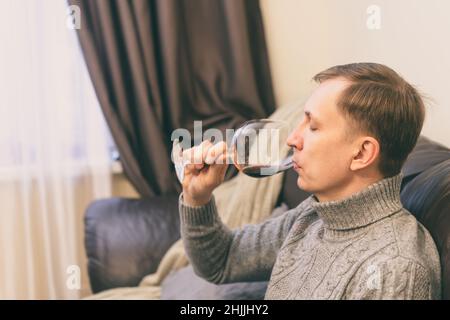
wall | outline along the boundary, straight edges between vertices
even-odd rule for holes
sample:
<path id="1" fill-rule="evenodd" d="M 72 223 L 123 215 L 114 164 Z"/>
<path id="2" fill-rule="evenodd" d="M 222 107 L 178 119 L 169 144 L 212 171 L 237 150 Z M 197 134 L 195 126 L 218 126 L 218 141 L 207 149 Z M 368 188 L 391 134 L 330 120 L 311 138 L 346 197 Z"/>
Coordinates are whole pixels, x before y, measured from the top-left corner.
<path id="1" fill-rule="evenodd" d="M 386 1 L 347 0 L 343 1 L 323 0 L 261 0 L 276 97 L 278 106 L 306 98 L 313 86 L 310 80 L 314 74 L 332 65 L 366 61 L 383 63 L 393 68 L 432 99 L 426 101 L 428 107 L 423 134 L 450 147 L 450 89 L 448 76 L 450 72 L 450 33 L 450 1 L 442 0 L 406 0 Z M 370 30 L 366 23 L 369 16 L 366 11 L 370 5 L 378 5 L 381 10 L 381 28 L 377 30 Z"/>

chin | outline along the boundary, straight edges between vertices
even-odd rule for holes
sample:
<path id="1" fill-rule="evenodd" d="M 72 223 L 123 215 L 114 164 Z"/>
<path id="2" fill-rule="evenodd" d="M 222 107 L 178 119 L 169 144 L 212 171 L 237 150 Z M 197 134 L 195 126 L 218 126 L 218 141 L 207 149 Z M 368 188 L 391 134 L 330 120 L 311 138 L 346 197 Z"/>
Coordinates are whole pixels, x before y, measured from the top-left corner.
<path id="1" fill-rule="evenodd" d="M 297 180 L 297 186 L 301 189 L 305 191 L 309 192 L 308 188 L 307 183 L 305 183 L 304 179 L 299 176 Z"/>

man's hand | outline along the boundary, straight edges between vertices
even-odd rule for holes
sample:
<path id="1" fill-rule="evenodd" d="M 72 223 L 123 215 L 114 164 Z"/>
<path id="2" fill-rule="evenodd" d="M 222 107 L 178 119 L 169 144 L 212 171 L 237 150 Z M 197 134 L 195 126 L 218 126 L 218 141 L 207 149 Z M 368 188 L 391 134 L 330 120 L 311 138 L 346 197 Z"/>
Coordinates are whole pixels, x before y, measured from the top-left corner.
<path id="1" fill-rule="evenodd" d="M 211 198 L 213 190 L 224 181 L 225 174 L 227 167 L 226 161 L 227 155 L 226 153 L 227 149 L 225 142 L 219 142 L 214 146 L 208 139 L 198 146 L 188 149 L 183 152 L 183 158 L 189 162 L 185 167 L 183 184 L 183 199 L 186 204 L 190 206 L 200 206 L 209 202 Z"/>

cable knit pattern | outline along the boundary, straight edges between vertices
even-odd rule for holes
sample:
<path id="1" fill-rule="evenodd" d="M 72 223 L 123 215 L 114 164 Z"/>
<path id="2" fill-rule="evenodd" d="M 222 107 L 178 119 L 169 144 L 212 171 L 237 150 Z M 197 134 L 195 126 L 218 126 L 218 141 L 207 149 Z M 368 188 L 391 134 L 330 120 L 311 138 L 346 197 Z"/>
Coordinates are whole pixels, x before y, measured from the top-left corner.
<path id="1" fill-rule="evenodd" d="M 400 203 L 400 185 L 402 177 L 398 175 L 378 182 L 341 201 L 319 202 L 313 195 L 296 208 L 258 225 L 247 225 L 241 229 L 231 230 L 224 225 L 218 216 L 214 200 L 202 207 L 186 207 L 180 195 L 181 233 L 187 253 L 196 273 L 207 280 L 216 283 L 270 280 L 265 299 L 440 299 L 440 265 L 437 249 L 429 233 Z"/>

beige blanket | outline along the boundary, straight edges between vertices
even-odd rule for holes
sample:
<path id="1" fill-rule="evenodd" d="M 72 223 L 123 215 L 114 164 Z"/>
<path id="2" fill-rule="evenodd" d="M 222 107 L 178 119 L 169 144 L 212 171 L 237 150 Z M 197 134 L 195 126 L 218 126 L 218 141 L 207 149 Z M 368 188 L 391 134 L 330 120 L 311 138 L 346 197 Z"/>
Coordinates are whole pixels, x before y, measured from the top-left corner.
<path id="1" fill-rule="evenodd" d="M 223 221 L 231 228 L 235 228 L 240 227 L 246 224 L 255 224 L 260 222 L 267 218 L 271 213 L 275 206 L 282 186 L 283 174 L 280 174 L 261 179 L 251 178 L 243 174 L 238 174 L 237 176 L 221 185 L 214 192 L 218 211 Z M 161 284 L 165 277 L 170 273 L 188 265 L 189 262 L 185 254 L 182 240 L 180 239 L 172 245 L 161 261 L 156 272 L 143 278 L 138 287 L 120 288 L 108 290 L 86 298 L 87 299 L 159 299 L 161 292 Z M 298 103 L 293 104 L 276 110 L 270 117 L 272 119 L 284 120 L 289 124 L 292 129 L 298 124 L 303 110 L 302 106 Z M 287 153 L 289 149 L 287 146 L 283 146 L 283 152 Z"/>

